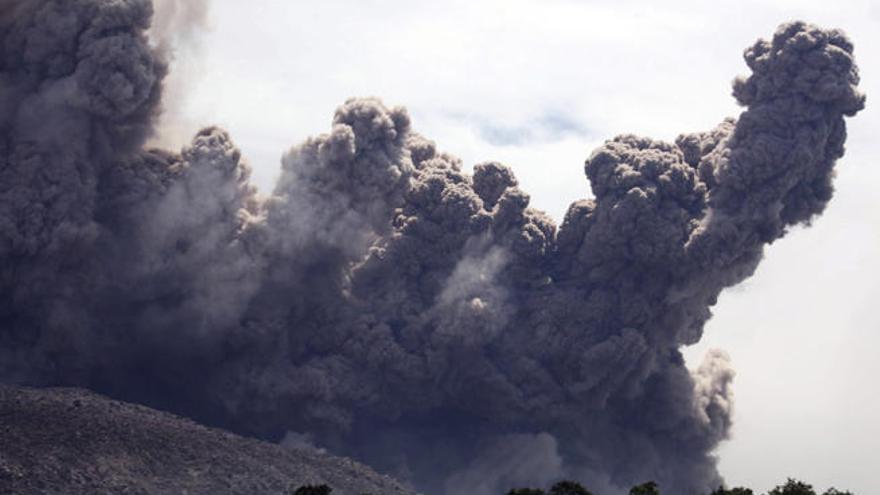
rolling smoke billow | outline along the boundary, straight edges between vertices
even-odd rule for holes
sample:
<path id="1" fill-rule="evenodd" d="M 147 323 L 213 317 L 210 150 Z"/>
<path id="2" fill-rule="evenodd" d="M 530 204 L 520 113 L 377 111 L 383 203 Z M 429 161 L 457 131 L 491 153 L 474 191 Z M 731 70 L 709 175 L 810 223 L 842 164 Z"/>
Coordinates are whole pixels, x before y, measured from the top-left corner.
<path id="1" fill-rule="evenodd" d="M 832 195 L 833 165 L 844 153 L 845 117 L 863 109 L 852 45 L 842 33 L 798 22 L 782 25 L 770 41 L 757 41 L 744 55 L 753 75 L 734 81 L 734 97 L 746 110 L 707 132 L 681 135 L 674 144 L 626 134 L 608 141 L 591 155 L 584 167 L 595 197 L 573 203 L 560 227 L 532 207 L 509 167 L 490 161 L 463 172 L 461 162 L 412 130 L 406 110 L 372 99 L 350 99 L 336 111 L 330 131 L 294 147 L 284 156 L 280 180 L 269 198 L 260 197 L 249 183 L 249 169 L 226 131 L 204 128 L 181 153 L 143 149 L 159 117 L 166 57 L 147 37 L 153 10 L 150 0 L 12 0 L 0 4 L 0 380 L 24 384 L 83 386 L 263 438 L 306 443 L 364 461 L 429 493 L 496 494 L 511 486 L 572 477 L 608 494 L 652 478 L 668 493 L 703 494 L 721 482 L 712 452 L 731 430 L 731 369 L 723 352 L 711 352 L 696 372 L 687 370 L 679 348 L 697 342 L 720 292 L 753 274 L 765 246 L 821 213 Z"/>

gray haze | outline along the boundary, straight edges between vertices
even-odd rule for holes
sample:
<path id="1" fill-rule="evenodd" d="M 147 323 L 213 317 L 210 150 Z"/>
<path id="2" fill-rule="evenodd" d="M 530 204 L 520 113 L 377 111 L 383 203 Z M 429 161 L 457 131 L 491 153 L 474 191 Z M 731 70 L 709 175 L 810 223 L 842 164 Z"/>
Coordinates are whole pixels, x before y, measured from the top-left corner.
<path id="1" fill-rule="evenodd" d="M 154 8 L 154 16 L 148 34 L 151 44 L 155 46 L 159 56 L 167 62 L 170 72 L 164 79 L 161 113 L 154 137 L 147 144 L 170 148 L 178 148 L 188 142 L 194 129 L 197 129 L 205 123 L 193 122 L 186 116 L 187 102 L 205 69 L 203 61 L 204 35 L 210 28 L 209 16 L 211 0 L 153 0 Z"/>
<path id="2" fill-rule="evenodd" d="M 466 174 L 460 161 L 414 131 L 407 111 L 372 98 L 351 99 L 338 108 L 328 132 L 292 148 L 283 156 L 281 176 L 270 198 L 260 199 L 249 181 L 250 169 L 224 130 L 205 128 L 180 153 L 143 148 L 155 134 L 167 64 L 166 50 L 146 37 L 154 10 L 149 0 L 25 0 L 0 3 L 0 99 L 0 380 L 31 384 L 84 386 L 261 437 L 303 439 L 315 447 L 354 457 L 432 493 L 499 493 L 513 484 L 539 484 L 569 476 L 609 492 L 652 478 L 668 493 L 698 494 L 721 483 L 712 452 L 731 430 L 733 372 L 724 353 L 712 352 L 693 374 L 686 369 L 680 347 L 698 342 L 720 292 L 752 275 L 767 245 L 784 236 L 791 226 L 812 221 L 831 199 L 834 162 L 844 154 L 845 120 L 864 107 L 850 43 L 842 33 L 798 22 L 782 25 L 770 41 L 760 40 L 744 52 L 753 75 L 734 81 L 734 97 L 746 110 L 707 132 L 681 135 L 674 144 L 626 134 L 608 141 L 589 157 L 584 168 L 596 198 L 573 203 L 560 227 L 530 204 L 509 167 L 485 162 Z"/>

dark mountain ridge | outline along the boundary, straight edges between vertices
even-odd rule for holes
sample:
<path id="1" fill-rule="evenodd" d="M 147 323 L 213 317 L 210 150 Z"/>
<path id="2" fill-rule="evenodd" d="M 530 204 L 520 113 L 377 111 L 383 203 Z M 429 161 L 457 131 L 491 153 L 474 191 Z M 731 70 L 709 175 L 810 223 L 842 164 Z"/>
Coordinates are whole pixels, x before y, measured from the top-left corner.
<path id="1" fill-rule="evenodd" d="M 414 495 L 413 491 L 357 462 L 312 451 L 287 448 L 200 425 L 189 420 L 142 406 L 112 400 L 82 389 L 37 389 L 0 385 L 0 494 L 117 494 L 288 494 L 300 485 L 324 483 L 334 488 L 334 494 Z"/>

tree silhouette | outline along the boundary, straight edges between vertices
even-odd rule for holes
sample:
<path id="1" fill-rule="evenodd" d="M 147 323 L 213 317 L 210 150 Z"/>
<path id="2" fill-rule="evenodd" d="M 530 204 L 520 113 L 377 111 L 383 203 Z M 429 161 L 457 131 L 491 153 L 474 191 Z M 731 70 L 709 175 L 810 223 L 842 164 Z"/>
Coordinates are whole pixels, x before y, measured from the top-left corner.
<path id="1" fill-rule="evenodd" d="M 549 492 L 534 488 L 518 488 L 510 490 L 506 495 L 594 495 L 578 483 L 573 481 L 562 481 L 553 485 Z M 812 486 L 808 484 L 789 477 L 784 484 L 780 485 L 770 491 L 765 495 L 817 495 Z M 655 482 L 649 481 L 631 488 L 628 495 L 660 495 L 659 487 Z M 744 487 L 726 488 L 720 486 L 708 495 L 755 495 L 752 490 Z M 821 495 L 855 495 L 849 491 L 842 491 L 835 488 L 830 488 Z M 302 495 L 311 495 L 311 491 Z M 323 492 L 316 495 L 327 495 Z M 296 495 L 300 495 L 299 491 Z"/>
<path id="2" fill-rule="evenodd" d="M 718 488 L 709 495 L 754 495 L 753 491 L 750 489 L 739 487 L 728 489 L 722 487 Z"/>
<path id="3" fill-rule="evenodd" d="M 796 479 L 788 478 L 785 484 L 776 487 L 769 492 L 768 495 L 816 495 L 816 494 L 812 486 Z"/>
<path id="4" fill-rule="evenodd" d="M 578 483 L 571 481 L 561 481 L 552 486 L 550 491 L 550 495 L 593 495 L 590 491 L 586 490 L 583 486 Z"/>
<path id="5" fill-rule="evenodd" d="M 293 495 L 330 495 L 332 491 L 332 488 L 325 484 L 320 485 L 308 485 L 302 486 L 296 489 L 293 493 Z"/>
<path id="6" fill-rule="evenodd" d="M 638 485 L 634 487 L 630 490 L 629 495 L 660 495 L 659 487 L 655 482 L 651 481 Z"/>

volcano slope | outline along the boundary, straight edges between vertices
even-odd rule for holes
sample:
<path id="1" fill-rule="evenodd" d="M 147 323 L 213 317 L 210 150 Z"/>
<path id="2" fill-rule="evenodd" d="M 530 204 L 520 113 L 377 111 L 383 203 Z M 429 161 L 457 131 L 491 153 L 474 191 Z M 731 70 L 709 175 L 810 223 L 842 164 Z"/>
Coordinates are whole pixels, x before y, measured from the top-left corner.
<path id="1" fill-rule="evenodd" d="M 242 437 L 221 430 L 204 427 L 185 419 L 145 407 L 112 400 L 81 389 L 37 389 L 0 385 L 0 494 L 97 494 L 116 493 L 137 494 L 174 493 L 285 494 L 304 484 L 328 484 L 338 494 L 410 495 L 414 493 L 395 481 L 351 460 L 327 455 L 311 450 L 286 449 L 278 445 Z"/>

